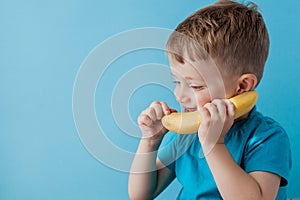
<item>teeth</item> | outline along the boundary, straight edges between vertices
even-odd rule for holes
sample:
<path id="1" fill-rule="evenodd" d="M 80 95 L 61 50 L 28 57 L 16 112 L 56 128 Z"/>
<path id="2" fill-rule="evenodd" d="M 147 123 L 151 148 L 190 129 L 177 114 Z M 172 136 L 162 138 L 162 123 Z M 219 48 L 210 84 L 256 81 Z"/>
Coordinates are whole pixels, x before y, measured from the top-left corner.
<path id="1" fill-rule="evenodd" d="M 185 109 L 185 112 L 192 112 L 196 110 L 197 109 Z"/>

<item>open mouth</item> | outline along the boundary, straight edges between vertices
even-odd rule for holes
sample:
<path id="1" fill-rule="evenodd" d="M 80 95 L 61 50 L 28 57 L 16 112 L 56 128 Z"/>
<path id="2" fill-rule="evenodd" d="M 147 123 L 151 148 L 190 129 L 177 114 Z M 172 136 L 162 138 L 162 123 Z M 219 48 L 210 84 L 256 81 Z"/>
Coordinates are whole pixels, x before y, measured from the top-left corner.
<path id="1" fill-rule="evenodd" d="M 184 112 L 193 112 L 197 110 L 197 108 L 184 108 Z"/>

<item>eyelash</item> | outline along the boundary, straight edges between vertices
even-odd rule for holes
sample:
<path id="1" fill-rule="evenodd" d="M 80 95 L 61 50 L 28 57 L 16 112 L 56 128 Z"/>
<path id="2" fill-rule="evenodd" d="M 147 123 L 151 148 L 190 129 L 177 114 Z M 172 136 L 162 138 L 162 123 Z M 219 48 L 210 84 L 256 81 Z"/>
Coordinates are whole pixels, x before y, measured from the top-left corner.
<path id="1" fill-rule="evenodd" d="M 188 86 L 194 90 L 200 90 L 204 89 L 204 86 L 196 86 L 190 85 Z M 173 81 L 173 83 L 177 84 L 175 85 L 179 85 L 182 83 L 179 81 Z"/>
<path id="2" fill-rule="evenodd" d="M 204 89 L 204 86 L 188 86 L 190 87 L 194 90 L 200 90 Z"/>

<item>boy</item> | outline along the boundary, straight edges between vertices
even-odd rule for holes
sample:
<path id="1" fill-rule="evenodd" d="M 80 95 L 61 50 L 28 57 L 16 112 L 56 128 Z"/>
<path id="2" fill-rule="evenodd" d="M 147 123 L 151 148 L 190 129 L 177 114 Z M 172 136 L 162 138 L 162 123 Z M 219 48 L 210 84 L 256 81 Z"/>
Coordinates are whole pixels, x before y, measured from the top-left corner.
<path id="1" fill-rule="evenodd" d="M 269 48 L 269 39 L 266 27 L 261 15 L 256 9 L 256 5 L 247 6 L 228 0 L 222 0 L 214 4 L 199 10 L 182 22 L 168 40 L 167 47 L 171 73 L 174 77 L 176 85 L 174 95 L 186 112 L 198 110 L 202 117 L 202 121 L 197 134 L 184 135 L 174 134 L 166 146 L 158 154 L 158 149 L 167 130 L 162 126 L 161 117 L 175 111 L 164 102 L 154 102 L 139 115 L 138 122 L 143 135 L 134 158 L 129 179 L 128 191 L 131 199 L 152 199 L 159 195 L 176 177 L 183 186 L 177 199 L 286 199 L 286 189 L 289 172 L 291 165 L 291 156 L 288 136 L 282 128 L 273 120 L 264 116 L 254 109 L 240 118 L 234 121 L 235 107 L 227 98 L 252 90 L 257 86 L 261 79 Z M 199 46 L 204 47 L 205 53 Z M 214 71 L 216 68 L 219 74 Z"/>

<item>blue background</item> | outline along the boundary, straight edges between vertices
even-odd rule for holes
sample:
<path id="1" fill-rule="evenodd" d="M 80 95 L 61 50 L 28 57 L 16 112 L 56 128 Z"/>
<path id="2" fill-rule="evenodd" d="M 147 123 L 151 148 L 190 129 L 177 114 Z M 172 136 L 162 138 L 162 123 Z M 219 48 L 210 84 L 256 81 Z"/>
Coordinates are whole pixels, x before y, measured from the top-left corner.
<path id="1" fill-rule="evenodd" d="M 130 0 L 92 1 L 50 0 L 42 1 L 0 0 L 0 93 L 1 97 L 0 112 L 0 199 L 46 199 L 128 199 L 127 192 L 128 173 L 118 171 L 105 166 L 90 155 L 81 142 L 74 124 L 72 112 L 72 91 L 77 72 L 82 62 L 96 45 L 113 35 L 130 29 L 144 27 L 154 27 L 175 28 L 178 23 L 197 9 L 214 1 L 182 1 L 158 0 L 146 1 Z M 273 117 L 283 125 L 289 134 L 293 155 L 293 165 L 288 193 L 290 197 L 300 197 L 300 163 L 299 159 L 300 149 L 299 121 L 300 113 L 298 78 L 300 70 L 298 60 L 300 52 L 299 48 L 300 42 L 299 13 L 300 1 L 289 0 L 279 3 L 257 0 L 258 4 L 267 24 L 271 40 L 271 48 L 263 79 L 258 89 L 259 95 L 258 108 L 267 115 Z M 140 112 L 154 99 L 169 101 L 174 107 L 178 106 L 175 102 L 171 93 L 156 85 L 149 85 L 136 90 L 129 102 L 129 110 L 134 121 Z M 160 53 L 150 51 L 144 54 L 138 53 L 130 59 L 118 60 L 107 76 L 104 88 L 108 94 L 121 75 L 117 67 L 126 64 L 128 70 L 138 64 L 150 62 L 167 63 L 166 58 Z M 134 151 L 138 142 L 132 139 L 120 140 L 112 134 L 111 139 L 116 144 Z M 158 199 L 174 199 L 180 187 L 175 181 Z M 104 112 L 108 115 L 106 126 L 111 125 L 114 131 L 121 133 L 115 126 L 108 107 Z M 101 104 L 96 102 L 97 111 L 101 110 Z M 97 93 L 96 98 L 100 102 L 102 95 Z"/>

